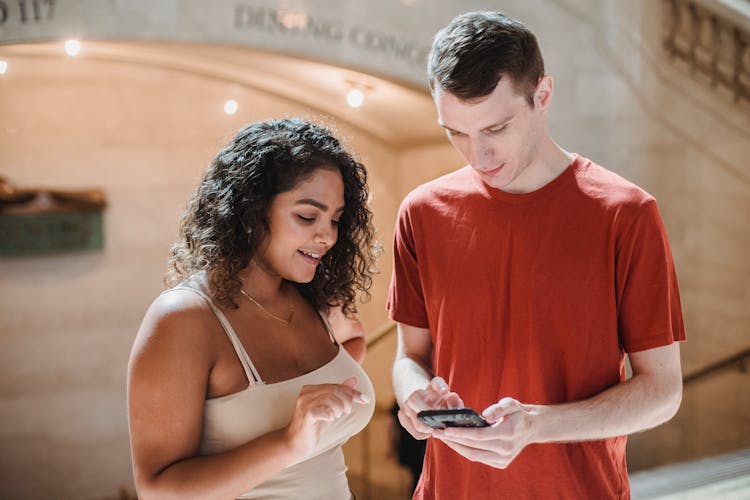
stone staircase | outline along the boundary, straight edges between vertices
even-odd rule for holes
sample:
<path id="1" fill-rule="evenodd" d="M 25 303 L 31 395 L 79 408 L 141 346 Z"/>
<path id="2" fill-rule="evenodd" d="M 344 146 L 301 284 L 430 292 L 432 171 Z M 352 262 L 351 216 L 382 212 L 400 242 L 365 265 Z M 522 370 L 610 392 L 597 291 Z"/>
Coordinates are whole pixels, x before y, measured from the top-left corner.
<path id="1" fill-rule="evenodd" d="M 750 500 L 750 448 L 740 451 L 690 462 L 671 465 L 635 473 L 631 475 L 632 500 Z"/>

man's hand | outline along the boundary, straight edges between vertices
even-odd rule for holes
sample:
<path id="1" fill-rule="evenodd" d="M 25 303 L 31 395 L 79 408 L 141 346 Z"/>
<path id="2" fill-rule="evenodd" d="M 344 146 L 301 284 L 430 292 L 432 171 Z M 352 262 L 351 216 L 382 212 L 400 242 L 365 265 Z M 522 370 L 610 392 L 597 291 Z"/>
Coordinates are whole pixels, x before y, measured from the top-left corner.
<path id="1" fill-rule="evenodd" d="M 398 413 L 398 417 L 401 424 L 415 439 L 424 440 L 434 433 L 432 428 L 424 424 L 417 419 L 417 414 L 421 411 L 425 410 L 451 408 L 462 407 L 464 403 L 456 393 L 451 392 L 446 382 L 440 377 L 434 377 L 425 389 L 414 391 L 403 404 Z"/>
<path id="2" fill-rule="evenodd" d="M 491 423 L 491 427 L 477 428 L 462 428 L 454 427 L 432 431 L 432 436 L 439 439 L 452 449 L 469 460 L 482 463 L 492 467 L 503 469 L 507 467 L 523 449 L 527 445 L 533 442 L 533 424 L 536 413 L 534 405 L 525 405 L 512 398 L 503 398 L 499 402 L 488 407 L 482 413 L 485 419 Z"/>
<path id="3" fill-rule="evenodd" d="M 669 345 L 628 354 L 634 375 L 626 381 L 615 385 L 587 399 L 551 405 L 539 405 L 523 404 L 511 398 L 505 398 L 485 409 L 482 415 L 493 424 L 489 427 L 473 429 L 452 428 L 433 432 L 433 437 L 437 438 L 467 459 L 499 468 L 507 467 L 527 444 L 570 442 L 610 438 L 644 430 L 664 422 L 673 416 L 680 404 L 682 389 L 679 349 L 679 342 Z"/>

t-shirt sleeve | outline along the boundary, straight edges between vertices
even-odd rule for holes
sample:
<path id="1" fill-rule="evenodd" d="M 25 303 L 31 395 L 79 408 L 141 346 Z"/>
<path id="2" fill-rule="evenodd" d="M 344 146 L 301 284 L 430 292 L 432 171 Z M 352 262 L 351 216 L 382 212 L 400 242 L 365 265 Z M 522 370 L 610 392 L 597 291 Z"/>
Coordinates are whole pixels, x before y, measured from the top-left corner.
<path id="1" fill-rule="evenodd" d="M 409 199 L 408 197 L 400 206 L 394 237 L 394 264 L 387 305 L 391 319 L 397 322 L 421 328 L 428 328 L 428 321 L 414 236 L 414 230 Z"/>
<path id="2" fill-rule="evenodd" d="M 651 199 L 639 206 L 632 222 L 618 240 L 616 252 L 616 291 L 618 303 L 618 323 L 620 342 L 626 352 L 636 352 L 666 345 L 686 339 L 676 274 L 667 235 L 655 200 Z"/>

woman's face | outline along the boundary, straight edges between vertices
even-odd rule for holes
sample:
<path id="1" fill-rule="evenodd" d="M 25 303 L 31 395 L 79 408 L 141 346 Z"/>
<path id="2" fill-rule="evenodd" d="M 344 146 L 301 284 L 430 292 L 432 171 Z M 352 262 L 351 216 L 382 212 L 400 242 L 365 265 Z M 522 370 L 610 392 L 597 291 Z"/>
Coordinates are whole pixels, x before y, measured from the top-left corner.
<path id="1" fill-rule="evenodd" d="M 318 265 L 324 254 L 336 243 L 338 235 L 338 222 L 344 209 L 344 183 L 340 172 L 336 167 L 319 167 L 289 191 L 278 194 L 271 203 L 268 214 L 270 232 L 253 259 L 265 271 L 297 283 L 307 283 L 313 279 Z"/>

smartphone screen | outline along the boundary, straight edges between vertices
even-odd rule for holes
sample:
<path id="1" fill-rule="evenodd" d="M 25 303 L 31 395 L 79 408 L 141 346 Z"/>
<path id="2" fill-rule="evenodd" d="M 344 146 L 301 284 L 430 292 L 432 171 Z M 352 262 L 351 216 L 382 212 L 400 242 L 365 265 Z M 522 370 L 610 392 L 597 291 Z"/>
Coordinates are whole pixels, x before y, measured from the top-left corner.
<path id="1" fill-rule="evenodd" d="M 427 410 L 418 413 L 417 417 L 420 421 L 433 428 L 441 429 L 447 427 L 485 427 L 490 425 L 485 419 L 471 408 L 455 408 L 451 409 Z"/>

